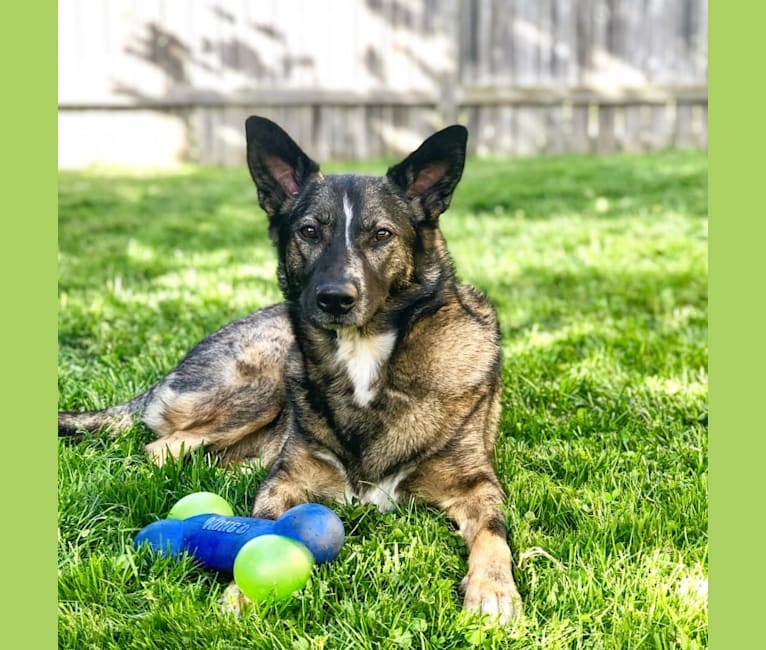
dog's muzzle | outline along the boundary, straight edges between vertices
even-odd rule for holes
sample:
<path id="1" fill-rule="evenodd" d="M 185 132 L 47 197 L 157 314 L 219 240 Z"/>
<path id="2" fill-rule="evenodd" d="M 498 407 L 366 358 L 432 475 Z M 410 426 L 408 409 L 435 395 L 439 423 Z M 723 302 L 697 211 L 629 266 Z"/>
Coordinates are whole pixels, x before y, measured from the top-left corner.
<path id="1" fill-rule="evenodd" d="M 347 282 L 340 283 L 324 283 L 317 288 L 317 303 L 320 309 L 331 316 L 342 316 L 348 314 L 357 302 L 359 294 L 354 284 Z"/>

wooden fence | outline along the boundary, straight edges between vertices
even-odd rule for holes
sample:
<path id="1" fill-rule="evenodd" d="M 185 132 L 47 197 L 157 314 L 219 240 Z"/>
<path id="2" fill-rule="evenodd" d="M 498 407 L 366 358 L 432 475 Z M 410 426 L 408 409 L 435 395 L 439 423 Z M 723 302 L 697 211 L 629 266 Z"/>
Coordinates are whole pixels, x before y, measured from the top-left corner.
<path id="1" fill-rule="evenodd" d="M 707 147 L 707 4 L 701 0 L 287 0 L 59 0 L 59 161 L 64 168 L 92 163 L 161 164 L 188 161 L 221 164 L 243 163 L 243 121 L 254 112 L 275 118 L 316 158 L 356 159 L 404 153 L 435 129 L 458 120 L 471 130 L 470 146 L 478 155 L 645 150 L 669 147 Z"/>

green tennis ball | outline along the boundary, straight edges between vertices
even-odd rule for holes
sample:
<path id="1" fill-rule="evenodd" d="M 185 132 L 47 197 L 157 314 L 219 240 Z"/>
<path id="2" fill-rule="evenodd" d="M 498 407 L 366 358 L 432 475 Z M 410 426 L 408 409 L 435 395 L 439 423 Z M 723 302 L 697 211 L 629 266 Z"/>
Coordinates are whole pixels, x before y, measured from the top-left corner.
<path id="1" fill-rule="evenodd" d="M 306 585 L 314 563 L 314 559 L 310 551 L 302 544 L 292 539 L 271 534 L 253 538 L 243 546 L 235 558 L 233 569 L 234 579 L 241 591 L 250 599 L 257 602 L 276 601 L 286 599 Z"/>
<path id="2" fill-rule="evenodd" d="M 197 515 L 208 514 L 214 514 L 226 516 L 233 516 L 233 510 L 230 504 L 224 499 L 218 495 L 210 492 L 194 492 L 180 499 L 171 509 L 167 516 L 168 519 L 186 519 Z"/>

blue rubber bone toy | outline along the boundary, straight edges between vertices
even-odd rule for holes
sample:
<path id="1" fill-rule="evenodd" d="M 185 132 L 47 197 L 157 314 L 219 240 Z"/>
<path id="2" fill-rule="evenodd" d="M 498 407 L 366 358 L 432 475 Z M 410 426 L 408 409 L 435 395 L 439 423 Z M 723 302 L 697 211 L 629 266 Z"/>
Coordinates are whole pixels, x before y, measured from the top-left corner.
<path id="1" fill-rule="evenodd" d="M 341 521 L 333 511 L 319 504 L 310 503 L 298 505 L 287 511 L 277 520 L 207 514 L 199 515 L 182 520 L 169 519 L 155 522 L 142 529 L 136 536 L 134 542 L 135 549 L 147 542 L 153 550 L 165 556 L 182 555 L 185 551 L 207 568 L 232 573 L 235 556 L 245 543 L 256 537 L 269 534 L 279 535 L 293 539 L 305 545 L 311 552 L 317 564 L 331 561 L 337 557 L 345 540 L 345 532 Z"/>

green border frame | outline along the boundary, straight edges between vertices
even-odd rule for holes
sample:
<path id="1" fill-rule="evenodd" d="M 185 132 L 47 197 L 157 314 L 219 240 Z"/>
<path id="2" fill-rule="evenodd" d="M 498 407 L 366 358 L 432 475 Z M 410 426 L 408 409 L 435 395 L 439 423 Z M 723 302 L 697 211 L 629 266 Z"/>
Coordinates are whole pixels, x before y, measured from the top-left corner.
<path id="1" fill-rule="evenodd" d="M 48 647 L 56 644 L 55 451 L 52 433 L 55 393 L 56 253 L 56 3 L 10 3 L 0 7 L 5 133 L 3 151 L 4 205 L 3 236 L 0 240 L 4 303 L 3 336 L 4 454 L 3 489 L 7 497 L 3 510 L 7 528 L 3 531 L 4 581 L 7 592 L 4 637 L 19 647 Z M 711 536 L 710 647 L 752 647 L 747 640 L 763 639 L 759 628 L 764 600 L 760 586 L 766 570 L 751 543 L 761 538 L 760 502 L 763 491 L 766 444 L 755 409 L 762 402 L 763 322 L 759 313 L 763 272 L 764 219 L 756 191 L 764 182 L 763 71 L 766 4 L 739 5 L 720 1 L 710 3 L 710 284 L 711 460 L 710 483 Z"/>
<path id="2" fill-rule="evenodd" d="M 711 412 L 709 493 L 710 515 L 710 648 L 754 648 L 763 643 L 764 598 L 762 586 L 766 573 L 756 542 L 763 538 L 763 505 L 766 447 L 762 421 L 757 411 L 764 402 L 764 321 L 760 313 L 764 297 L 766 222 L 763 205 L 755 194 L 764 187 L 766 142 L 764 78 L 766 3 L 726 3 L 721 0 L 710 3 L 709 12 L 709 133 L 710 297 L 710 408 Z"/>
<path id="3" fill-rule="evenodd" d="M 0 240 L 0 276 L 3 282 L 2 354 L 3 437 L 2 504 L 2 543 L 4 599 L 2 635 L 5 647 L 43 648 L 56 646 L 57 630 L 56 488 L 57 466 L 53 417 L 57 400 L 56 375 L 57 180 L 56 176 L 57 4 L 49 2 L 10 2 L 0 4 L 0 56 L 3 84 L 3 195 L 2 236 Z"/>

